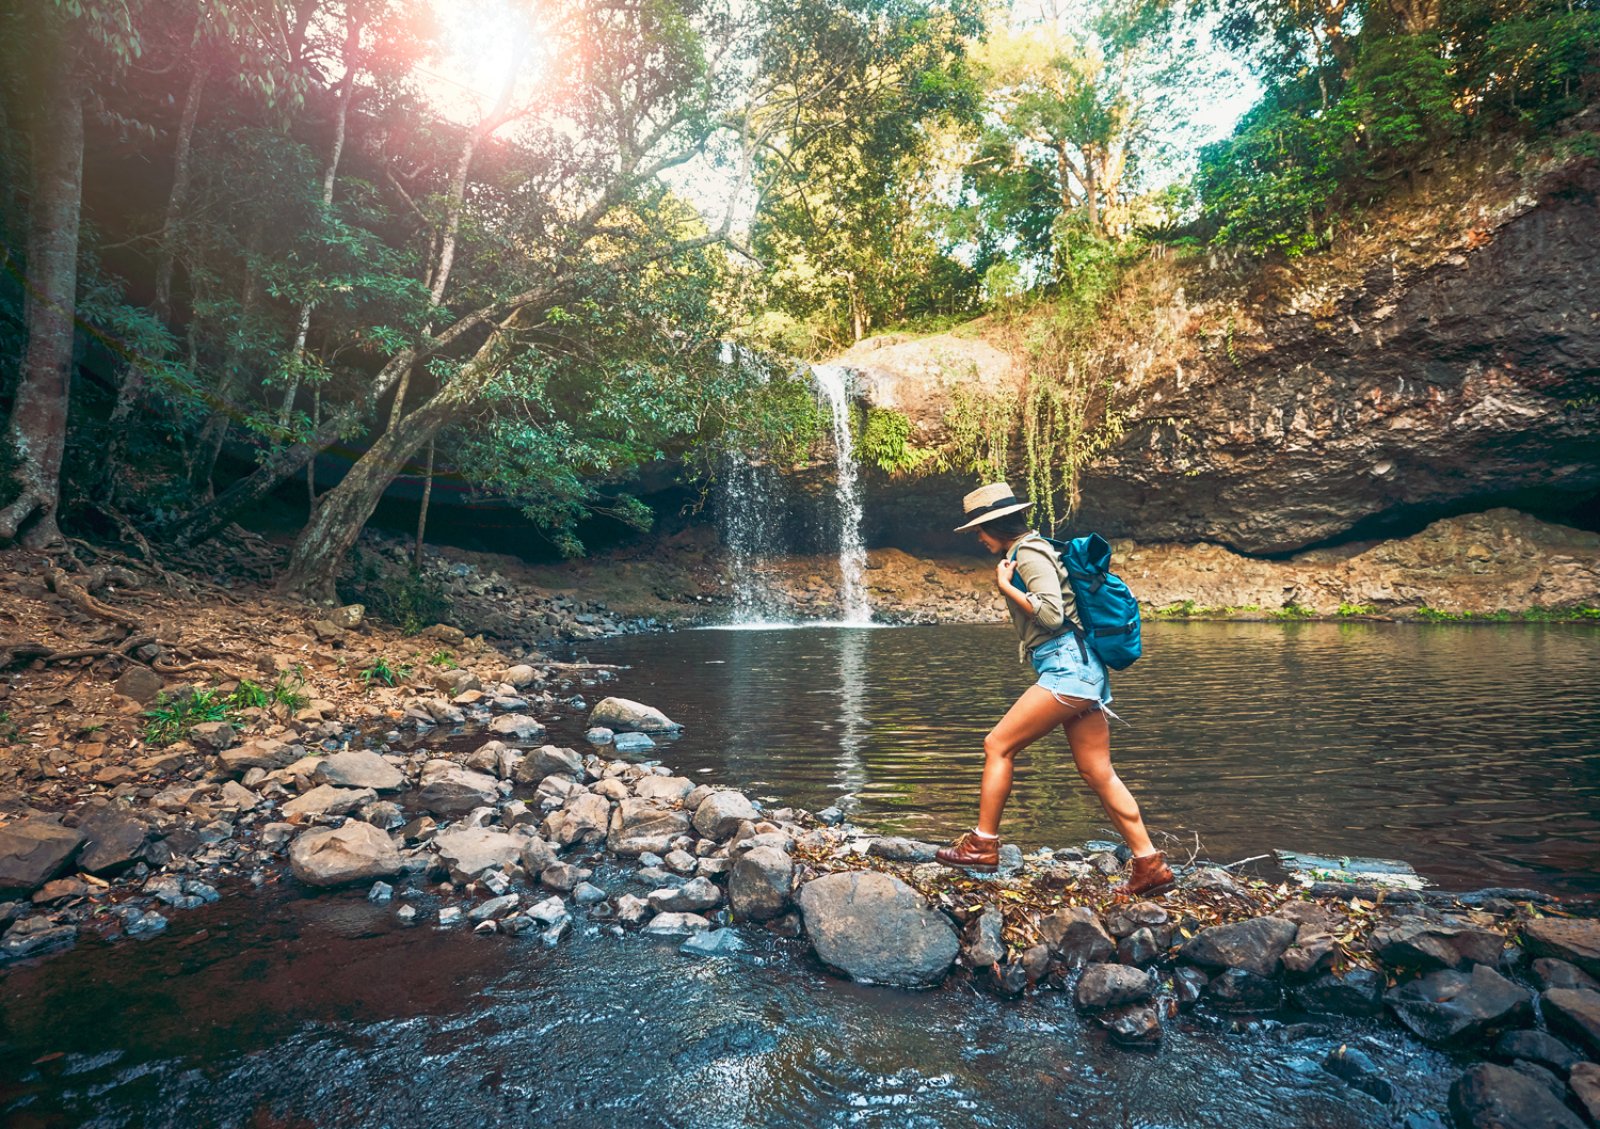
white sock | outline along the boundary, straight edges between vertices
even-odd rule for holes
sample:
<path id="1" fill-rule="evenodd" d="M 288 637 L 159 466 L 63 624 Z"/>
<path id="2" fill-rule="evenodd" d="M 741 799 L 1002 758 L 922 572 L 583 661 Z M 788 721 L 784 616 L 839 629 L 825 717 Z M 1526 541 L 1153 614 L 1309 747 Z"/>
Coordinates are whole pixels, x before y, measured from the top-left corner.
<path id="1" fill-rule="evenodd" d="M 990 840 L 998 839 L 999 838 L 998 834 L 992 834 L 985 833 L 975 827 L 973 830 L 974 835 L 981 839 Z"/>

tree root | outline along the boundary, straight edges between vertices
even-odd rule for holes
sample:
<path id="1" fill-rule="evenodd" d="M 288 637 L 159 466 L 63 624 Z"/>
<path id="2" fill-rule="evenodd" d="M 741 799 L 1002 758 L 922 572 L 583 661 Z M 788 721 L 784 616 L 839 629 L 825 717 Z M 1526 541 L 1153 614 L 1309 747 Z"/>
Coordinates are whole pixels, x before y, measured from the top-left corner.
<path id="1" fill-rule="evenodd" d="M 80 609 L 95 617 L 117 623 L 131 631 L 145 626 L 140 618 L 112 607 L 97 599 L 59 568 L 51 567 L 46 570 L 46 582 L 50 589 Z M 131 574 L 114 566 L 100 566 L 89 571 L 90 588 L 107 584 L 109 574 L 114 571 L 131 580 Z"/>

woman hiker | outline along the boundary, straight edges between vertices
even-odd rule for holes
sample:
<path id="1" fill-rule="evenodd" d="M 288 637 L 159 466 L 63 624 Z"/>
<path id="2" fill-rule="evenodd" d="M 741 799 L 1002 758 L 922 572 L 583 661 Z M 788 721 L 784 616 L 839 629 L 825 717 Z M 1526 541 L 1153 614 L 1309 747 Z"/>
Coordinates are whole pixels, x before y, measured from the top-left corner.
<path id="1" fill-rule="evenodd" d="M 1110 764 L 1107 706 L 1111 699 L 1106 668 L 1077 632 L 1075 600 L 1053 549 L 1029 528 L 1022 512 L 1033 503 L 1017 501 L 1008 485 L 998 482 L 973 491 L 963 498 L 965 522 L 955 532 L 973 529 L 988 553 L 1002 556 L 995 575 L 1020 640 L 1019 654 L 1031 663 L 1039 682 L 1028 688 L 986 737 L 977 826 L 935 854 L 944 865 L 978 871 L 994 871 L 998 866 L 1000 818 L 1011 788 L 1015 755 L 1059 725 L 1066 735 L 1078 770 L 1133 853 L 1129 877 L 1115 892 L 1129 897 L 1154 892 L 1173 883 L 1173 873 L 1151 842 L 1136 802 Z M 1021 576 L 1026 591 L 1013 584 L 1013 574 Z"/>

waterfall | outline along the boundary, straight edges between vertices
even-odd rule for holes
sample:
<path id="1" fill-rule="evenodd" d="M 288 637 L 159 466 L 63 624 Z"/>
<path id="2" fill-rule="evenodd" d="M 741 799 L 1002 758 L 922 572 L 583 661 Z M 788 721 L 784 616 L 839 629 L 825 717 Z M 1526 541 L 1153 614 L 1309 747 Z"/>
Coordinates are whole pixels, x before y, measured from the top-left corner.
<path id="1" fill-rule="evenodd" d="M 835 493 L 840 520 L 839 545 L 841 620 L 847 624 L 871 623 L 871 612 L 865 585 L 866 553 L 861 531 L 863 510 L 850 425 L 850 399 L 848 393 L 848 371 L 841 365 L 814 365 L 811 370 L 819 389 L 831 408 L 836 468 Z"/>
<path id="2" fill-rule="evenodd" d="M 723 455 L 717 478 L 717 518 L 721 538 L 728 551 L 732 577 L 734 605 L 731 623 L 750 624 L 789 619 L 792 614 L 785 600 L 768 585 L 758 569 L 759 562 L 779 555 L 784 550 L 779 533 L 780 525 L 772 518 L 781 511 L 781 484 L 777 471 L 771 465 L 750 462 L 741 452 L 729 451 Z"/>

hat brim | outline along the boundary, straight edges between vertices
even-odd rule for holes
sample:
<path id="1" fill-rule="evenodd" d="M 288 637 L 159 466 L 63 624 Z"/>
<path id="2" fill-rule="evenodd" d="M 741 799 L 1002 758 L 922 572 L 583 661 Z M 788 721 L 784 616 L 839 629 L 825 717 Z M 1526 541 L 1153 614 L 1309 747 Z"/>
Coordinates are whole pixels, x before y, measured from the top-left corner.
<path id="1" fill-rule="evenodd" d="M 955 528 L 952 532 L 960 532 L 971 529 L 996 519 L 1028 508 L 1034 503 L 1030 500 L 1022 502 L 990 512 L 984 514 L 980 517 Z"/>

